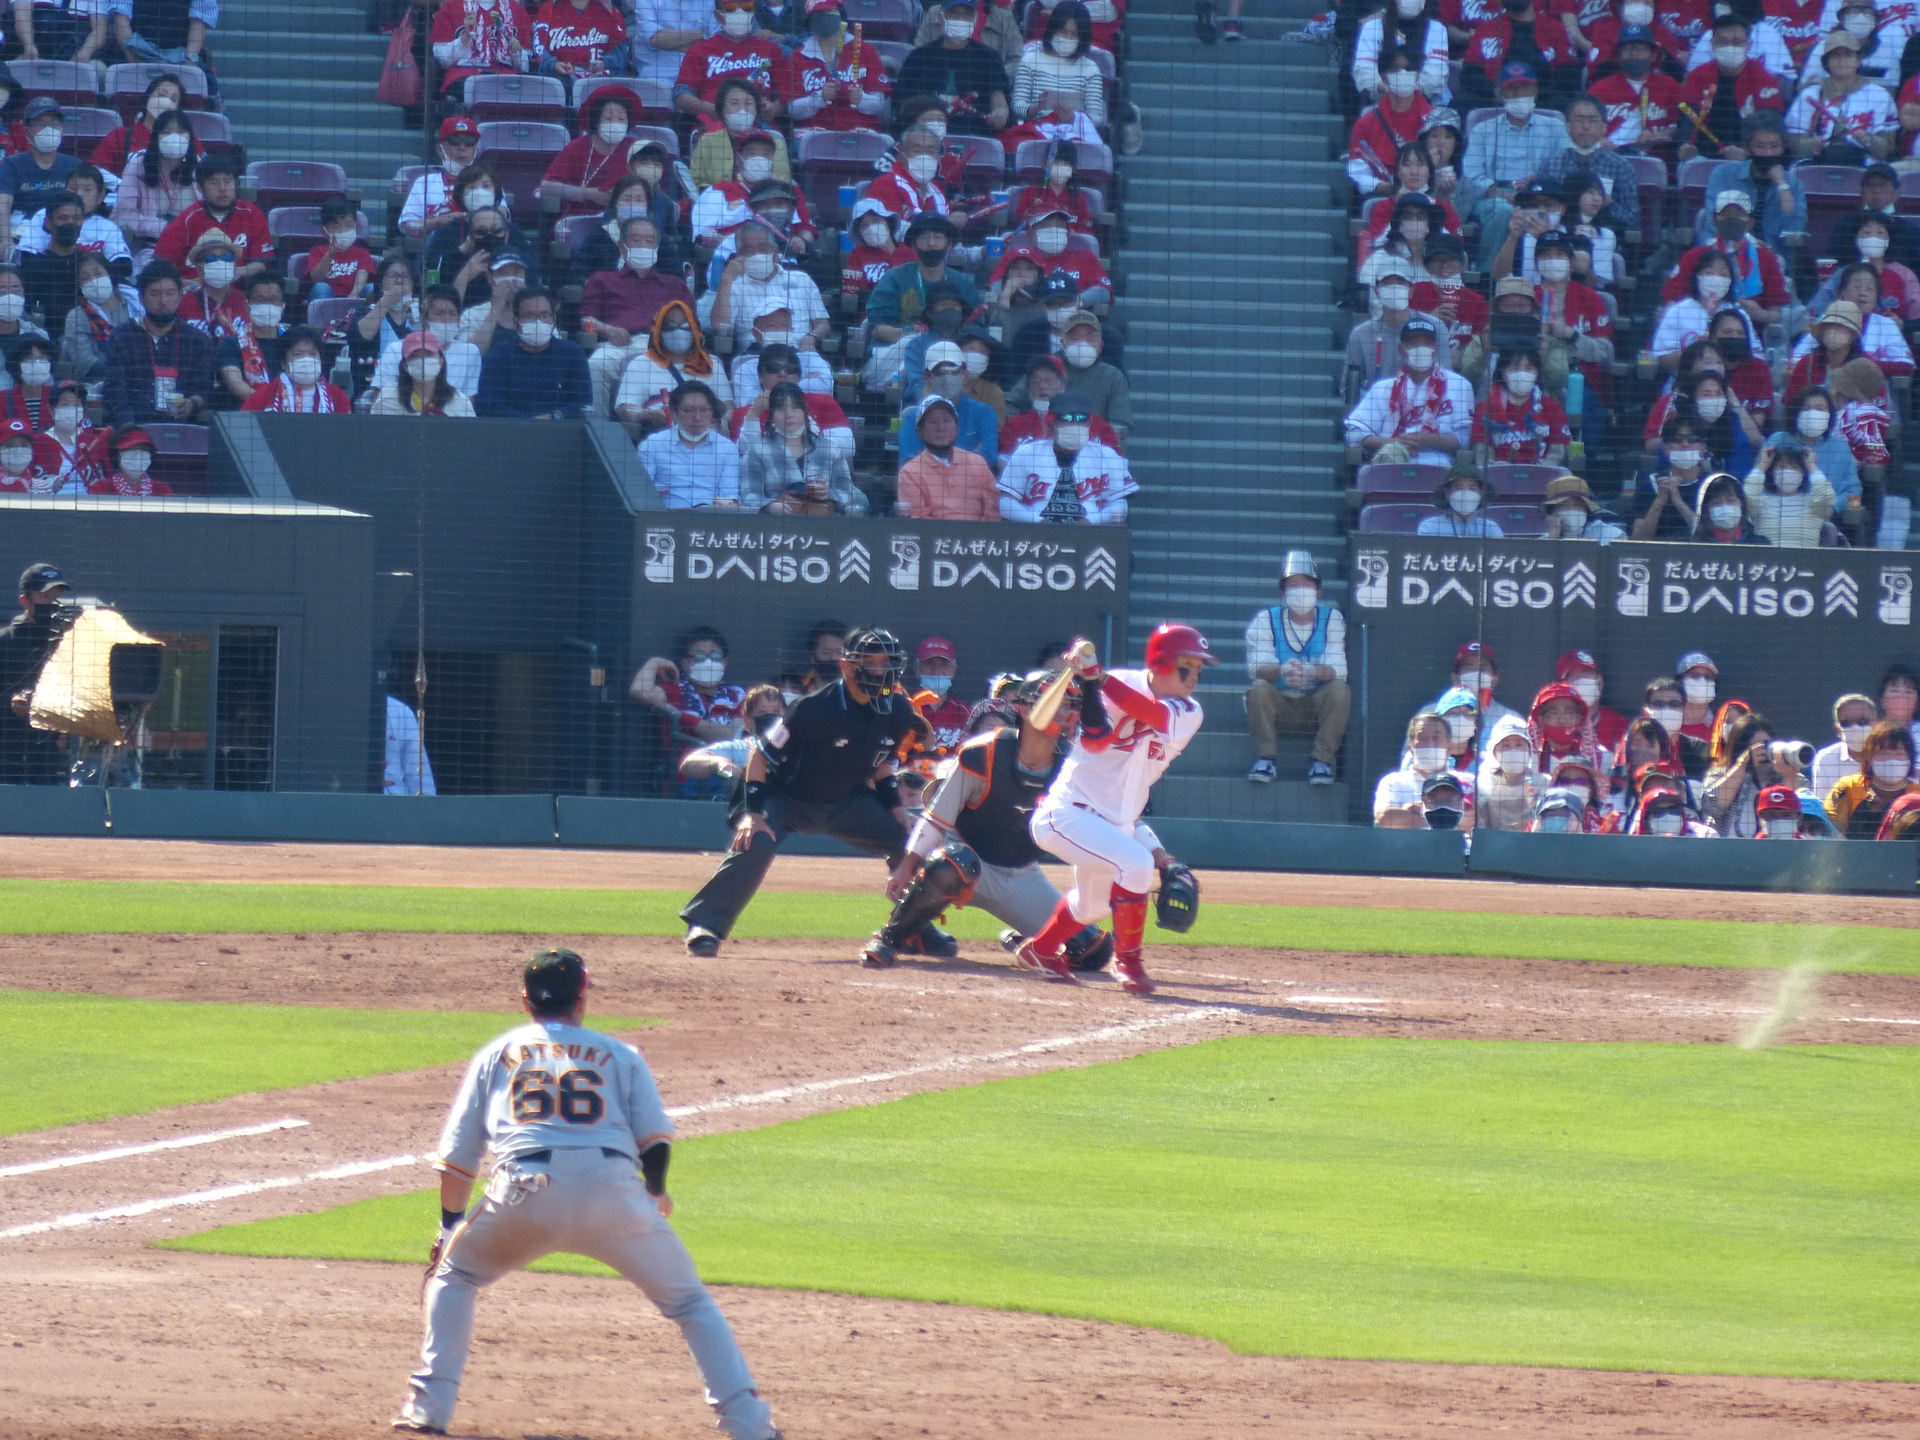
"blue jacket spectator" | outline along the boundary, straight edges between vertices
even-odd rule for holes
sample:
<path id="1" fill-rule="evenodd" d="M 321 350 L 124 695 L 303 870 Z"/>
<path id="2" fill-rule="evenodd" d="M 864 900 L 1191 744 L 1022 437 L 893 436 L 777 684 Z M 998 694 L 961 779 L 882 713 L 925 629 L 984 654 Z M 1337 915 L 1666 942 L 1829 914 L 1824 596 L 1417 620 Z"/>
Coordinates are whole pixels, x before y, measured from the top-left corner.
<path id="1" fill-rule="evenodd" d="M 1762 238 L 1778 250 L 1784 235 L 1809 231 L 1808 203 L 1803 184 L 1791 168 L 1794 162 L 1786 152 L 1784 125 L 1777 114 L 1762 110 L 1749 118 L 1745 127 L 1750 160 L 1720 161 L 1708 174 L 1705 195 L 1716 198 L 1731 189 L 1745 194 L 1753 204 L 1754 228 Z M 1710 244 L 1715 236 L 1713 218 L 1703 205 L 1694 220 L 1695 244 Z M 1756 165 L 1765 165 L 1770 172 L 1764 184 L 1753 179 Z M 1824 254 L 1840 253 L 1829 248 Z"/>
<path id="2" fill-rule="evenodd" d="M 477 414 L 484 417 L 582 419 L 592 402 L 592 387 L 585 352 L 577 343 L 554 336 L 554 302 L 545 290 L 535 287 L 523 290 L 514 297 L 518 335 L 499 333 L 484 356 L 479 390 L 474 403 Z"/>

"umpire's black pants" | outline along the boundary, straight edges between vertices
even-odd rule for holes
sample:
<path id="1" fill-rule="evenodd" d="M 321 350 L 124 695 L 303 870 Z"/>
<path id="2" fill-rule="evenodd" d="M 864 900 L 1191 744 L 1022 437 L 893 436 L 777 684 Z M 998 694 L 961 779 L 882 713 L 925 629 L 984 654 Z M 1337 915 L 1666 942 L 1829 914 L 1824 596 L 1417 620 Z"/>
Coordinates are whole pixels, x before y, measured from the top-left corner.
<path id="1" fill-rule="evenodd" d="M 757 832 L 747 850 L 730 852 L 704 886 L 693 896 L 679 914 L 689 927 L 701 927 L 725 938 L 765 878 L 780 845 L 792 834 L 826 834 L 871 855 L 884 857 L 890 868 L 897 865 L 904 852 L 907 834 L 873 790 L 864 787 L 843 801 L 827 803 L 798 802 L 776 792 L 767 797 L 763 817 L 772 831 L 772 838 Z"/>

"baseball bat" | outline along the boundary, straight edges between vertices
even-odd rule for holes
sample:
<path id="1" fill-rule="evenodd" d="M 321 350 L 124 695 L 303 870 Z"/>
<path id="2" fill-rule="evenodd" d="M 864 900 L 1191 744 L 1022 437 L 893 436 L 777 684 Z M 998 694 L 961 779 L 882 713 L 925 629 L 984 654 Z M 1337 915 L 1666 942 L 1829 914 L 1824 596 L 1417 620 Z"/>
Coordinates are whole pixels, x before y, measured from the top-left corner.
<path id="1" fill-rule="evenodd" d="M 1029 720 L 1036 728 L 1044 730 L 1051 726 L 1062 704 L 1068 687 L 1076 679 L 1076 670 L 1073 662 L 1077 660 L 1091 662 L 1095 657 L 1095 651 L 1091 642 L 1085 639 L 1078 639 L 1068 653 L 1068 664 L 1047 686 L 1030 710 Z"/>

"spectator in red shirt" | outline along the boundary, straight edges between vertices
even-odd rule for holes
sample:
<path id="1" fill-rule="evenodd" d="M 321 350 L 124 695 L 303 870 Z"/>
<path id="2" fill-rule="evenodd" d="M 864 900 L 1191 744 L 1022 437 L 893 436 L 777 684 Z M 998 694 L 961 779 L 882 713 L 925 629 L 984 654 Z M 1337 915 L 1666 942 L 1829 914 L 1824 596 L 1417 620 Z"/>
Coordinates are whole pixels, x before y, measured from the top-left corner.
<path id="1" fill-rule="evenodd" d="M 1794 302 L 1779 256 L 1773 248 L 1750 234 L 1751 201 L 1743 191 L 1727 190 L 1715 198 L 1715 241 L 1685 251 L 1661 288 L 1661 298 L 1670 303 L 1689 294 L 1690 281 L 1701 258 L 1714 251 L 1726 256 L 1733 271 L 1727 298 L 1747 312 L 1757 328 L 1783 320 L 1782 310 Z"/>
<path id="2" fill-rule="evenodd" d="M 140 111 L 131 126 L 123 125 L 109 131 L 92 152 L 90 160 L 93 165 L 116 176 L 124 172 L 133 155 L 146 149 L 150 139 L 150 127 L 161 115 L 184 106 L 186 98 L 185 86 L 176 75 L 164 72 L 154 76 L 148 84 Z"/>
<path id="3" fill-rule="evenodd" d="M 467 78 L 477 74 L 524 72 L 533 47 L 532 22 L 519 0 L 445 0 L 436 10 L 430 36 L 435 61 L 443 68 L 443 93 L 457 92 Z"/>
<path id="4" fill-rule="evenodd" d="M 1435 106 L 1418 90 L 1417 59 L 1402 47 L 1394 47 L 1379 58 L 1382 86 L 1378 102 L 1361 113 L 1351 130 L 1346 169 L 1358 196 L 1392 194 L 1394 181 L 1393 162 L 1402 147 L 1419 139 L 1421 125 Z"/>
<path id="5" fill-rule="evenodd" d="M 1014 194 L 1010 224 L 1017 228 L 1052 210 L 1060 210 L 1068 216 L 1070 227 L 1076 233 L 1091 235 L 1095 232 L 1091 209 L 1085 193 L 1076 183 L 1077 151 L 1073 142 L 1052 142 L 1047 149 L 1045 178 L 1041 184 L 1023 187 Z"/>
<path id="6" fill-rule="evenodd" d="M 1619 745 L 1628 724 L 1628 718 L 1619 712 L 1600 706 L 1604 685 L 1603 675 L 1595 657 L 1586 650 L 1575 649 L 1565 653 L 1559 658 L 1556 669 L 1556 679 L 1571 688 L 1587 708 L 1587 714 L 1603 751 L 1610 753 Z"/>
<path id="7" fill-rule="evenodd" d="M 957 653 L 952 643 L 944 637 L 935 635 L 922 640 L 916 650 L 917 692 L 912 697 L 916 707 L 933 730 L 932 742 L 924 747 L 933 759 L 943 758 L 955 749 L 967 735 L 971 707 L 952 690 L 957 670 Z"/>
<path id="8" fill-rule="evenodd" d="M 852 220 L 852 231 L 856 242 L 853 249 L 842 253 L 842 294 L 864 298 L 891 268 L 917 260 L 916 252 L 896 241 L 893 227 L 880 203 L 868 197 L 862 197 L 856 204 Z"/>
<path id="9" fill-rule="evenodd" d="M 582 326 L 600 340 L 587 362 L 594 385 L 594 415 L 607 417 L 620 374 L 631 357 L 634 338 L 650 334 L 662 307 L 673 301 L 691 299 L 684 279 L 658 270 L 659 232 L 652 218 L 637 215 L 620 223 L 622 263 L 618 269 L 595 272 L 588 280 L 580 304 Z"/>
<path id="10" fill-rule="evenodd" d="M 53 369 L 57 351 L 53 342 L 44 335 L 34 334 L 19 342 L 7 356 L 7 365 L 16 383 L 0 394 L 0 411 L 5 417 L 25 423 L 31 432 L 39 433 L 51 427 L 54 391 L 52 387 Z"/>
<path id="11" fill-rule="evenodd" d="M 188 266 L 197 268 L 199 280 L 186 286 L 178 312 L 179 320 L 201 329 L 217 343 L 247 329 L 250 321 L 242 280 L 252 278 L 239 270 L 240 248 L 217 226 L 202 230 L 187 255 Z"/>
<path id="12" fill-rule="evenodd" d="M 1492 382 L 1486 398 L 1475 408 L 1471 437 L 1477 464 L 1483 472 L 1488 464 L 1564 464 L 1571 436 L 1565 412 L 1555 399 L 1540 388 L 1541 361 L 1538 351 L 1523 348 L 1503 350 L 1496 359 Z"/>
<path id="13" fill-rule="evenodd" d="M 167 225 L 155 244 L 155 258 L 169 260 L 189 278 L 194 275 L 192 252 L 204 233 L 218 227 L 234 250 L 242 277 L 267 267 L 276 258 L 265 215 L 253 202 L 238 199 L 238 164 L 231 152 L 203 156 L 195 165 L 195 177 L 201 199 Z"/>
<path id="14" fill-rule="evenodd" d="M 787 55 L 778 44 L 756 33 L 756 0 L 715 0 L 714 13 L 720 24 L 718 32 L 687 47 L 674 86 L 674 106 L 682 113 L 713 118 L 721 82 L 734 78 L 749 81 L 762 97 L 760 124 L 779 117 L 789 92 Z"/>
<path id="15" fill-rule="evenodd" d="M 367 292 L 377 261 L 360 241 L 356 208 L 351 201 L 337 195 L 322 202 L 319 220 L 328 237 L 327 243 L 314 247 L 308 254 L 307 274 L 309 299 L 357 297 Z"/>
<path id="16" fill-rule="evenodd" d="M 548 0 L 535 17 L 532 26 L 533 47 L 539 73 L 567 78 L 627 73 L 631 69 L 626 25 L 620 13 L 600 0 Z"/>
<path id="17" fill-rule="evenodd" d="M 768 344 L 760 348 L 756 357 L 755 375 L 759 390 L 753 400 L 732 410 L 727 420 L 727 434 L 737 441 L 747 423 L 759 424 L 769 405 L 772 390 L 783 383 L 799 387 L 803 378 L 802 362 L 798 351 L 792 345 Z M 850 423 L 844 411 L 830 395 L 802 389 L 808 415 L 828 447 L 839 456 L 850 460 L 854 452 L 854 441 Z"/>
<path id="18" fill-rule="evenodd" d="M 347 395 L 325 379 L 322 372 L 323 363 L 320 332 L 308 326 L 298 326 L 288 331 L 284 341 L 282 371 L 276 379 L 255 388 L 241 407 L 246 413 L 350 414 L 353 407 Z"/>
<path id="19" fill-rule="evenodd" d="M 1680 100 L 1694 112 L 1678 130 L 1682 142 L 1678 154 L 1683 161 L 1702 154 L 1736 161 L 1748 158 L 1742 144 L 1744 119 L 1759 108 L 1784 109 L 1788 103 L 1786 79 L 1772 75 L 1759 61 L 1749 58 L 1749 26 L 1741 17 L 1728 12 L 1713 21 L 1713 60 L 1691 71 L 1680 86 Z"/>
<path id="20" fill-rule="evenodd" d="M 788 59 L 789 108 L 797 129 L 822 129 L 838 131 L 879 129 L 893 87 L 881 56 L 871 44 L 861 42 L 856 55 L 852 37 L 847 32 L 840 0 L 807 0 L 806 13 L 810 36 Z"/>
<path id="21" fill-rule="evenodd" d="M 1426 279 L 1419 280 L 1412 286 L 1411 309 L 1434 316 L 1448 327 L 1453 354 L 1462 355 L 1474 338 L 1486 333 L 1489 313 L 1488 302 L 1480 292 L 1465 286 L 1462 276 L 1466 254 L 1464 244 L 1456 237 L 1445 234 L 1429 238 L 1426 248 Z"/>
<path id="22" fill-rule="evenodd" d="M 669 742 L 677 754 L 714 742 L 732 738 L 740 732 L 745 693 L 741 686 L 725 684 L 728 648 L 724 635 L 711 627 L 699 625 L 682 637 L 678 650 L 680 661 L 659 657 L 649 659 L 634 678 L 629 692 L 633 699 L 659 713 L 665 721 Z M 700 798 L 701 785 L 696 781 L 682 787 L 684 798 Z"/>
<path id="23" fill-rule="evenodd" d="M 1593 82 L 1590 92 L 1604 107 L 1607 125 L 1607 143 L 1619 152 L 1650 153 L 1671 143 L 1679 116 L 1680 83 L 1656 67 L 1659 53 L 1653 33 L 1641 25 L 1622 26 L 1613 53 L 1618 70 Z M 1674 58 L 1684 57 L 1684 46 Z"/>
<path id="24" fill-rule="evenodd" d="M 1776 400 L 1771 369 L 1763 356 L 1756 356 L 1752 350 L 1749 329 L 1739 316 L 1723 311 L 1710 321 L 1706 340 L 1725 368 L 1725 381 L 1730 394 L 1763 434 L 1773 428 L 1772 418 Z"/>
<path id="25" fill-rule="evenodd" d="M 1502 67 L 1514 61 L 1524 61 L 1532 66 L 1544 93 L 1550 98 L 1576 88 L 1578 76 L 1577 66 L 1584 57 L 1575 54 L 1563 25 L 1529 0 L 1522 3 L 1510 0 L 1501 15 L 1477 25 L 1463 55 L 1462 93 L 1480 104 L 1494 103 Z"/>
<path id="26" fill-rule="evenodd" d="M 175 493 L 168 484 L 153 479 L 150 470 L 157 446 L 147 432 L 134 425 L 113 436 L 108 443 L 114 462 L 113 470 L 87 487 L 92 494 L 133 497 L 170 496 Z"/>
<path id="27" fill-rule="evenodd" d="M 997 464 L 1003 464 L 1023 442 L 1052 437 L 1053 429 L 1049 416 L 1052 400 L 1067 388 L 1065 363 L 1058 355 L 1046 354 L 1032 358 L 1025 373 L 1027 409 L 1009 416 L 999 430 L 999 457 L 988 457 Z M 1101 442 L 1119 453 L 1124 453 L 1122 440 L 1101 415 L 1089 413 L 1090 438 Z"/>
<path id="28" fill-rule="evenodd" d="M 540 185 L 541 198 L 561 200 L 565 216 L 597 213 L 607 205 L 612 185 L 627 174 L 629 154 L 636 142 L 630 135 L 632 123 L 632 97 L 627 91 L 609 88 L 596 94 L 588 105 L 585 133 L 573 139 L 553 158 Z"/>
<path id="29" fill-rule="evenodd" d="M 1072 275 L 1078 288 L 1081 304 L 1088 306 L 1106 304 L 1111 300 L 1111 280 L 1097 254 L 1071 245 L 1071 212 L 1063 205 L 1042 206 L 1029 231 L 1010 234 L 1005 254 L 989 279 L 989 285 L 999 285 L 1011 262 L 1020 258 L 1030 258 L 1047 274 L 1062 272 Z"/>

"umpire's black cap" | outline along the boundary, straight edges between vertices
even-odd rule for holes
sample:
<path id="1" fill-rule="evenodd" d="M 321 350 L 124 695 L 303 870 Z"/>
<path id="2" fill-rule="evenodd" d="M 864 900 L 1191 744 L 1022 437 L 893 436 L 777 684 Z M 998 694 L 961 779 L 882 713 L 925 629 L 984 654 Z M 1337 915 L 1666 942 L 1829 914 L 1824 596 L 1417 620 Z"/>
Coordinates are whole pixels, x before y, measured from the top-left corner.
<path id="1" fill-rule="evenodd" d="M 568 1010 L 578 1002 L 586 987 L 587 973 L 584 961 L 577 953 L 565 948 L 552 948 L 535 953 L 525 968 L 524 977 L 525 994 L 534 1010 L 541 1012 L 559 1012 Z"/>
<path id="2" fill-rule="evenodd" d="M 21 576 L 18 593 L 24 595 L 37 595 L 51 590 L 68 588 L 67 583 L 58 568 L 50 563 L 42 562 L 28 566 Z"/>

